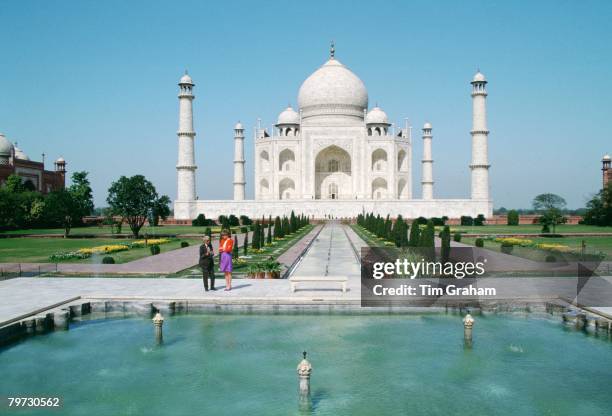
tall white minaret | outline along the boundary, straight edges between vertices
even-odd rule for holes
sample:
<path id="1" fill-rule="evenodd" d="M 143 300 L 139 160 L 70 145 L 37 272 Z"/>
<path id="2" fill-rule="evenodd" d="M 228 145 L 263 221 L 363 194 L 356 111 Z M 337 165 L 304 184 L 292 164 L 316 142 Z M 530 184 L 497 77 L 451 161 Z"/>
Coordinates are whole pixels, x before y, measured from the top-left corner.
<path id="1" fill-rule="evenodd" d="M 178 138 L 178 150 L 177 177 L 178 181 L 177 192 L 177 201 L 194 201 L 196 197 L 195 172 L 197 168 L 195 164 L 194 151 L 194 138 L 196 134 L 193 127 L 193 98 L 194 100 L 193 89 L 194 85 L 191 77 L 186 72 L 179 82 L 179 126 L 177 134 Z"/>
<path id="2" fill-rule="evenodd" d="M 433 200 L 433 170 L 432 147 L 432 125 L 428 122 L 423 125 L 423 148 L 422 171 L 422 200 Z"/>
<path id="3" fill-rule="evenodd" d="M 239 121 L 235 126 L 234 131 L 234 182 L 233 181 L 234 189 L 234 200 L 245 200 L 245 169 L 244 146 L 244 130 L 242 125 Z"/>
<path id="4" fill-rule="evenodd" d="M 486 96 L 487 98 L 486 86 L 487 82 L 484 75 L 478 71 L 475 75 L 472 82 L 473 116 L 473 125 L 471 133 L 472 137 L 472 161 L 470 167 L 472 172 L 471 189 L 471 198 L 477 200 L 489 200 L 489 186 L 488 171 L 490 166 L 488 162 L 488 136 L 489 132 L 487 128 L 486 115 Z"/>

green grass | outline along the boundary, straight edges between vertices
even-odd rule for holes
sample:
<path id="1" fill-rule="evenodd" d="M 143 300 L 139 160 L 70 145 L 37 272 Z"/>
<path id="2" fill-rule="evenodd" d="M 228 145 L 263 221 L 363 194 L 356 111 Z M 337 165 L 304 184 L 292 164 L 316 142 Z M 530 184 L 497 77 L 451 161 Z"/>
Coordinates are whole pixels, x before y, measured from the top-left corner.
<path id="1" fill-rule="evenodd" d="M 161 226 L 153 227 L 145 226 L 140 231 L 140 235 L 148 234 L 149 236 L 162 235 L 200 234 L 204 234 L 207 227 L 171 225 L 166 226 Z M 71 229 L 70 236 L 87 235 L 113 234 L 110 226 L 90 226 L 88 227 L 78 227 Z M 16 235 L 33 234 L 39 234 L 43 235 L 52 234 L 56 234 L 63 235 L 65 230 L 57 228 L 52 228 L 48 229 L 28 229 L 18 230 L 0 231 L 0 234 Z M 130 228 L 125 224 L 122 228 L 122 234 L 131 234 Z M 218 234 L 221 227 L 217 226 L 212 226 L 211 230 L 214 234 Z M 239 232 L 240 227 L 232 227 L 233 232 Z"/>
<path id="2" fill-rule="evenodd" d="M 529 237 L 528 239 L 536 243 L 562 244 L 580 252 L 582 241 L 584 240 L 586 244 L 586 254 L 594 254 L 598 252 L 603 252 L 606 256 L 605 261 L 612 260 L 612 236 L 608 237 L 567 237 L 557 238 Z M 545 261 L 546 256 L 556 254 L 552 251 L 537 249 L 529 247 L 519 247 L 515 246 L 512 251 L 512 255 L 538 261 Z M 492 241 L 484 240 L 484 247 L 491 250 L 501 252 L 500 243 Z M 469 237 L 464 237 L 460 242 L 472 245 L 475 245 L 475 238 Z"/>
<path id="3" fill-rule="evenodd" d="M 530 233 L 537 234 L 541 233 L 541 225 L 534 224 L 532 225 L 519 225 L 515 226 L 501 225 L 470 226 L 450 225 L 451 232 L 462 232 L 472 234 L 513 234 Z M 571 225 L 563 224 L 556 227 L 556 233 L 612 233 L 612 227 L 603 227 L 587 225 Z"/>
<path id="4" fill-rule="evenodd" d="M 36 263 L 43 262 L 41 263 L 49 262 L 49 256 L 59 252 L 70 251 L 74 251 L 79 249 L 109 244 L 119 244 L 123 242 L 130 242 L 130 240 L 120 239 L 74 239 L 52 238 L 22 238 L 16 237 L 0 239 L 0 262 L 17 262 L 24 263 L 29 262 Z M 121 252 L 113 253 L 112 256 L 116 263 L 124 263 L 151 255 L 147 246 L 146 248 L 136 248 Z M 166 244 L 160 245 L 161 253 L 180 248 L 180 241 L 188 241 L 191 245 L 195 244 L 199 244 L 199 240 L 191 239 L 178 239 Z M 63 262 L 80 263 L 90 263 L 96 261 L 92 258 L 86 259 L 76 259 L 61 261 Z M 100 257 L 97 261 L 101 261 Z"/>

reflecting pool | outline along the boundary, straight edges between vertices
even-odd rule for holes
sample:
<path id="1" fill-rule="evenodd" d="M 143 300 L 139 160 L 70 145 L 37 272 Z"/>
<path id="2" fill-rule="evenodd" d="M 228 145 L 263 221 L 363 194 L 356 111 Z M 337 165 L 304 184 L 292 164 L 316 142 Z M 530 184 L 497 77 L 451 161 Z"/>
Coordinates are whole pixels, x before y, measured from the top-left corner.
<path id="1" fill-rule="evenodd" d="M 114 415 L 288 415 L 296 414 L 339 415 L 594 415 L 612 414 L 612 342 L 564 327 L 560 320 L 508 315 L 476 316 L 473 349 L 464 349 L 461 316 L 444 314 L 404 315 L 261 315 L 216 314 L 167 316 L 164 325 L 164 345 L 156 347 L 151 319 L 139 318 L 94 320 L 74 324 L 69 331 L 34 337 L 0 350 L 0 396 L 58 396 L 64 399 L 61 411 L 19 409 L 13 414 Z M 296 367 L 305 349 L 313 366 L 310 410 L 298 409 Z"/>

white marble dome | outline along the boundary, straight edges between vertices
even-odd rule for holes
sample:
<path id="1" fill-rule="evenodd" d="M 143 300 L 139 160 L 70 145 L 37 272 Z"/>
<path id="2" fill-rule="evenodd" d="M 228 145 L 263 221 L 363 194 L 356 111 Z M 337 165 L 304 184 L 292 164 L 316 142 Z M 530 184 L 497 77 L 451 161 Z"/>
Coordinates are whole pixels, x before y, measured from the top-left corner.
<path id="1" fill-rule="evenodd" d="M 377 106 L 376 106 L 367 113 L 365 121 L 366 121 L 366 124 L 389 124 L 387 115 L 382 109 Z"/>
<path id="2" fill-rule="evenodd" d="M 362 111 L 368 107 L 368 94 L 365 86 L 361 79 L 336 59 L 332 58 L 312 74 L 304 81 L 299 90 L 298 99 L 299 108 L 305 111 L 317 107 L 321 108 L 340 107 L 351 108 Z"/>
<path id="3" fill-rule="evenodd" d="M 290 106 L 289 105 L 286 109 L 279 114 L 277 123 L 278 125 L 285 124 L 299 124 L 300 122 L 300 118 L 298 113 Z"/>
<path id="4" fill-rule="evenodd" d="M 244 130 L 243 126 L 240 121 L 238 121 L 234 128 L 236 130 Z"/>
<path id="5" fill-rule="evenodd" d="M 423 129 L 432 129 L 432 124 L 428 122 L 426 122 L 423 127 Z"/>
<path id="6" fill-rule="evenodd" d="M 14 148 L 14 154 L 16 159 L 24 160 L 29 161 L 30 159 L 22 150 L 15 145 Z"/>
<path id="7" fill-rule="evenodd" d="M 193 82 L 191 77 L 186 73 L 181 78 L 179 82 L 179 84 L 189 84 L 193 85 Z"/>
<path id="8" fill-rule="evenodd" d="M 484 74 L 483 74 L 479 71 L 474 75 L 473 80 L 473 82 L 486 82 L 486 78 L 485 78 Z"/>
<path id="9" fill-rule="evenodd" d="M 608 161 L 612 160 L 611 156 L 609 154 L 605 154 L 607 155 L 604 155 L 602 161 Z"/>
<path id="10" fill-rule="evenodd" d="M 13 150 L 13 144 L 3 135 L 5 134 L 0 133 L 0 156 L 9 157 L 11 154 Z"/>

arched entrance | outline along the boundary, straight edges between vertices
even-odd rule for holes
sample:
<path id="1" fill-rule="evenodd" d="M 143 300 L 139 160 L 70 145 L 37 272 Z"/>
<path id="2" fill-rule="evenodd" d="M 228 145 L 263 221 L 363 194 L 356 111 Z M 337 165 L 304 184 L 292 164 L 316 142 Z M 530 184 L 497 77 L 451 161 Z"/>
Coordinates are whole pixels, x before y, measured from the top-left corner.
<path id="1" fill-rule="evenodd" d="M 331 145 L 320 151 L 317 155 L 315 161 L 315 199 L 351 199 L 353 194 L 352 189 L 351 166 L 351 157 L 347 151 L 335 145 Z"/>

